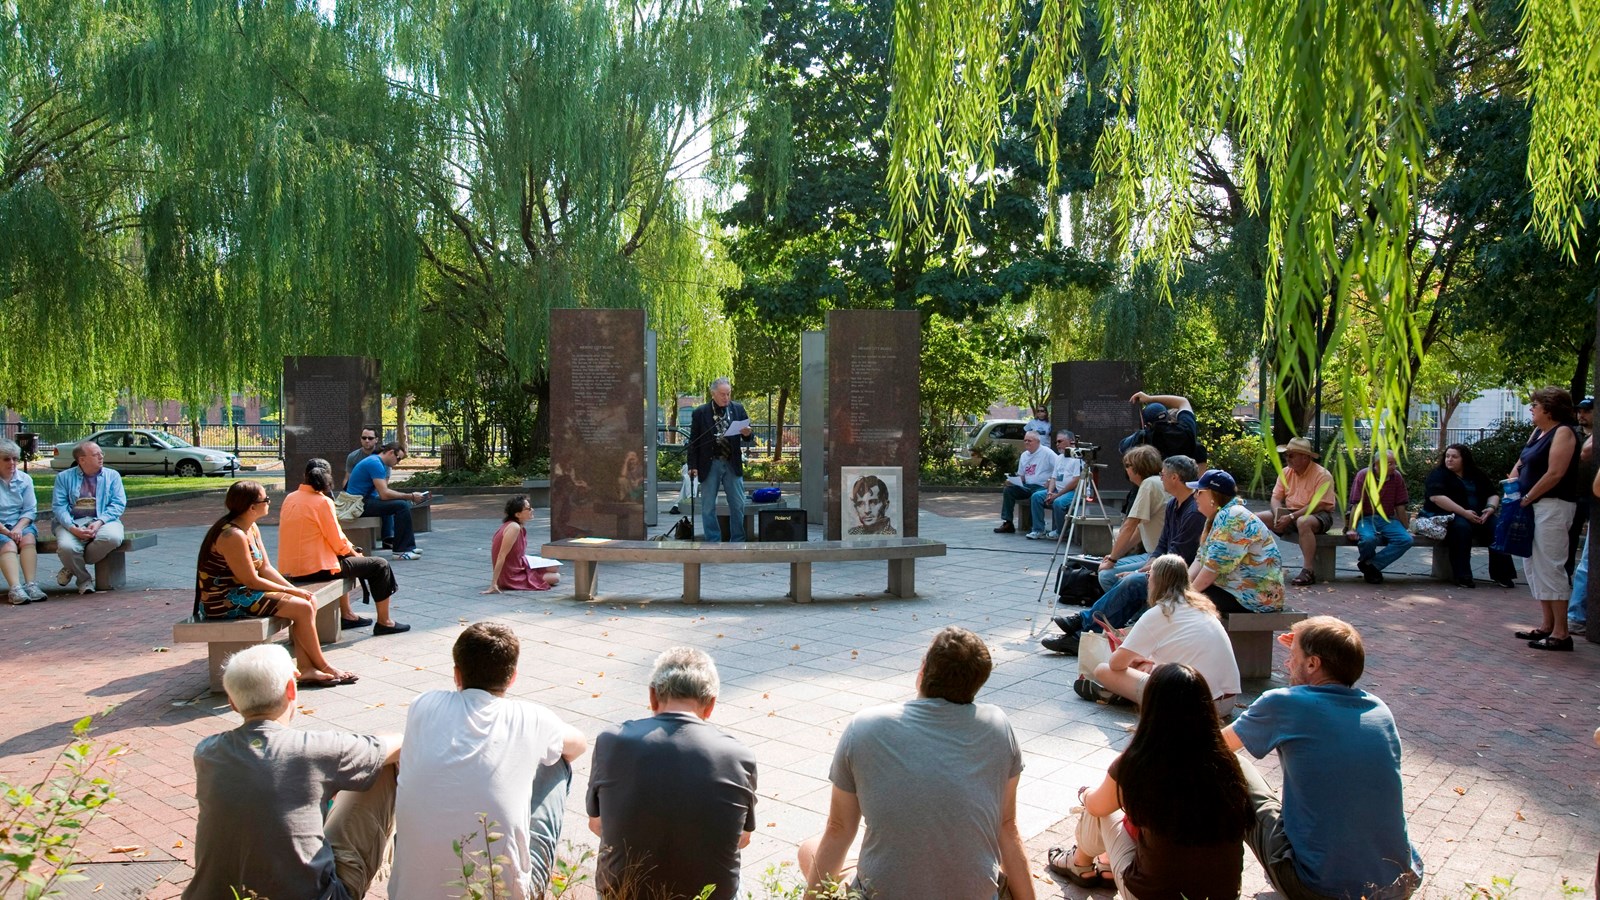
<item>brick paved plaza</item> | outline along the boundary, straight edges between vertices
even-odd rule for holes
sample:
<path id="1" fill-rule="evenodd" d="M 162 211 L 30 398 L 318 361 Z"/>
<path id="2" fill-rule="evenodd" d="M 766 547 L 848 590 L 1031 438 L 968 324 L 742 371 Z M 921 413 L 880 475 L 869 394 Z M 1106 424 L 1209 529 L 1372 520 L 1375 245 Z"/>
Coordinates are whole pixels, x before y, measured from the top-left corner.
<path id="1" fill-rule="evenodd" d="M 1006 709 L 1024 749 L 1020 821 L 1043 896 L 1085 896 L 1078 888 L 1052 886 L 1041 865 L 1050 844 L 1069 841 L 1075 790 L 1097 781 L 1126 738 L 1133 711 L 1085 703 L 1070 691 L 1076 661 L 1042 652 L 1029 630 L 1048 628 L 1048 606 L 1036 605 L 1051 546 L 992 533 L 998 496 L 924 493 L 920 533 L 949 543 L 949 556 L 918 563 L 916 600 L 885 596 L 883 563 L 817 565 L 814 605 L 785 603 L 785 567 L 707 567 L 702 578 L 708 603 L 679 604 L 679 566 L 601 566 L 598 603 L 574 602 L 570 577 L 548 594 L 480 595 L 488 577 L 488 547 L 503 496 L 441 497 L 420 561 L 394 563 L 401 584 L 394 615 L 415 630 L 392 638 L 354 631 L 329 651 L 332 664 L 361 674 L 359 685 L 303 692 L 299 727 L 399 733 L 410 701 L 420 691 L 452 687 L 449 648 L 462 625 L 482 618 L 510 622 L 523 640 L 522 670 L 511 694 L 546 705 L 589 735 L 622 719 L 647 715 L 644 680 L 658 651 L 678 643 L 704 648 L 717 660 L 725 687 L 712 720 L 752 747 L 760 763 L 759 829 L 744 856 L 747 889 L 822 826 L 829 798 L 828 765 L 840 728 L 861 707 L 911 696 L 916 665 L 934 629 L 956 623 L 981 633 L 995 653 L 996 671 L 979 698 Z M 1293 608 L 1343 617 L 1359 627 L 1368 645 L 1366 687 L 1388 701 L 1401 728 L 1410 829 L 1429 871 L 1422 897 L 1466 896 L 1468 884 L 1513 875 L 1521 897 L 1561 897 L 1564 880 L 1592 893 L 1600 828 L 1600 754 L 1590 737 L 1600 721 L 1600 648 L 1580 639 L 1575 653 L 1538 653 L 1513 640 L 1510 632 L 1537 622 L 1526 588 L 1458 590 L 1430 580 L 1425 552 L 1403 558 L 1382 588 L 1363 584 L 1346 549 L 1337 584 L 1290 590 Z M 204 647 L 171 644 L 171 624 L 190 612 L 194 556 L 205 526 L 221 512 L 220 497 L 130 509 L 129 528 L 159 530 L 160 547 L 130 556 L 128 590 L 17 608 L 0 606 L 0 677 L 12 696 L 0 721 L 0 770 L 9 781 L 35 779 L 68 739 L 75 719 L 111 707 L 96 735 L 130 749 L 111 771 L 121 800 L 93 826 L 82 847 L 92 863 L 130 862 L 166 875 L 148 897 L 176 898 L 189 875 L 195 820 L 191 751 L 197 740 L 238 723 L 222 696 L 207 694 Z M 578 762 L 564 835 L 580 848 L 596 843 L 581 815 L 588 756 Z M 1275 896 L 1247 853 L 1245 896 Z M 99 867 L 90 882 L 67 896 L 85 896 L 113 870 Z M 548 535 L 543 509 L 533 524 L 532 542 Z M 54 559 L 45 559 L 39 579 L 53 589 Z M 1246 684 L 1247 699 L 1283 680 Z M 1278 769 L 1270 757 L 1262 769 L 1275 781 Z"/>

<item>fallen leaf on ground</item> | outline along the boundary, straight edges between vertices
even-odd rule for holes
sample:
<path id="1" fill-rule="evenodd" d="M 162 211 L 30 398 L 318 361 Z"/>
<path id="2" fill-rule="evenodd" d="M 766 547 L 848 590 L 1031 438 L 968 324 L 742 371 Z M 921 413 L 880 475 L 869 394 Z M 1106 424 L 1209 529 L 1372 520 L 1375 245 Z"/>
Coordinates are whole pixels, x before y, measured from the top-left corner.
<path id="1" fill-rule="evenodd" d="M 141 845 L 118 845 L 112 847 L 109 852 L 114 853 L 131 853 L 141 849 Z"/>
<path id="2" fill-rule="evenodd" d="M 1464 796 L 1466 792 L 1466 789 L 1458 786 L 1453 788 L 1454 792 L 1461 796 Z"/>

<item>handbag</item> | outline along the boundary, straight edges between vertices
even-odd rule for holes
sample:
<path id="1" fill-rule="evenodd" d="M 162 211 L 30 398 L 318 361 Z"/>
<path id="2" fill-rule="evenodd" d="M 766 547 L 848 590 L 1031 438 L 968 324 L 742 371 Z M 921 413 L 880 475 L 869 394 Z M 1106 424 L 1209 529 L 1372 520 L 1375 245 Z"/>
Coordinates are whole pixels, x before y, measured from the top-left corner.
<path id="1" fill-rule="evenodd" d="M 1411 533 L 1417 536 L 1437 541 L 1445 540 L 1448 526 L 1455 518 L 1455 514 L 1449 513 L 1435 516 L 1418 516 L 1412 519 L 1410 529 Z"/>
<path id="2" fill-rule="evenodd" d="M 1533 511 L 1522 504 L 1521 499 L 1509 499 L 1502 504 L 1496 523 L 1494 540 L 1489 549 L 1525 558 L 1532 556 L 1533 534 L 1534 530 Z"/>
<path id="3" fill-rule="evenodd" d="M 351 521 L 361 517 L 364 510 L 364 497 L 346 492 L 339 492 L 334 499 L 335 514 L 337 519 L 345 521 Z"/>

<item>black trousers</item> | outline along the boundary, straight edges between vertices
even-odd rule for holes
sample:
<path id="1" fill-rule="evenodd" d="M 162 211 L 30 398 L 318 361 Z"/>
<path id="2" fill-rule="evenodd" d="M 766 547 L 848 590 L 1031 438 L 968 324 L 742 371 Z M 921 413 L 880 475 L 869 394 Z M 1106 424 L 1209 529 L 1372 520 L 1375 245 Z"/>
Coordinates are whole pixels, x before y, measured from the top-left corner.
<path id="1" fill-rule="evenodd" d="M 398 588 L 389 562 L 381 557 L 369 556 L 347 556 L 340 559 L 341 566 L 338 576 L 354 578 L 360 581 L 363 587 L 364 601 L 374 598 L 379 602 L 387 600 L 395 594 Z M 293 584 L 302 584 L 326 581 L 335 576 L 325 571 L 304 575 L 285 575 Z"/>
<path id="2" fill-rule="evenodd" d="M 1494 540 L 1495 522 L 1493 518 L 1481 525 L 1473 523 L 1458 515 L 1447 524 L 1446 542 L 1452 573 L 1453 580 L 1460 582 L 1472 580 L 1471 552 L 1474 545 L 1488 547 Z M 1514 580 L 1516 575 L 1514 562 L 1511 555 L 1491 550 L 1489 554 L 1489 576 L 1492 581 L 1502 582 Z"/>

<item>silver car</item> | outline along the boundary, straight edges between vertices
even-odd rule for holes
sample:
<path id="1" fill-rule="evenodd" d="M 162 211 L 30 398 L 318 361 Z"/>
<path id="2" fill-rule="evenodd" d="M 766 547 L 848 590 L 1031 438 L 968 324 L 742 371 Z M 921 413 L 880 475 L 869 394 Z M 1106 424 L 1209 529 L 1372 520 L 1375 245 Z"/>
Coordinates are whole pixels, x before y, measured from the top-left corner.
<path id="1" fill-rule="evenodd" d="M 102 449 L 105 464 L 123 474 L 170 474 L 187 477 L 234 474 L 241 468 L 238 458 L 229 452 L 193 446 L 181 438 L 160 430 L 132 428 L 114 428 L 98 431 L 83 440 L 97 443 Z M 64 470 L 74 465 L 73 450 L 82 441 L 58 444 L 50 465 L 53 470 Z"/>

